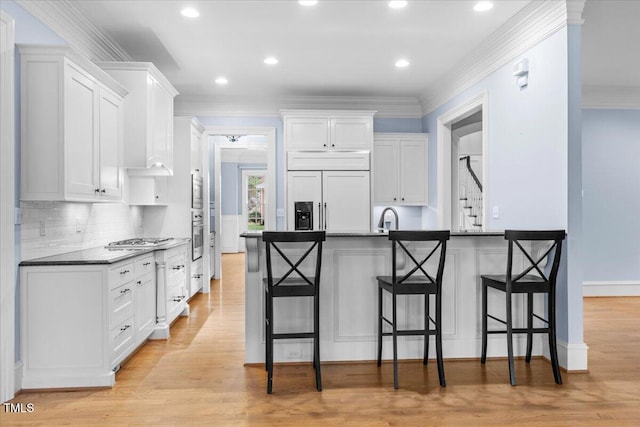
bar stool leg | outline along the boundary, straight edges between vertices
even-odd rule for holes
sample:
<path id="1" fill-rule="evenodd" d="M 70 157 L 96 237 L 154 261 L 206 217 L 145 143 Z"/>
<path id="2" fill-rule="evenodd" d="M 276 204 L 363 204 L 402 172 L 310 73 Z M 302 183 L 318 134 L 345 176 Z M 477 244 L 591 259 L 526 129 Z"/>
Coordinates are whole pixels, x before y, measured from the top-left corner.
<path id="1" fill-rule="evenodd" d="M 439 380 L 441 387 L 446 387 L 445 374 L 444 369 L 442 347 L 442 330 L 441 326 L 442 324 L 441 320 L 442 314 L 442 297 L 441 293 L 437 293 L 436 296 L 436 342 L 437 362 L 438 368 Z"/>
<path id="2" fill-rule="evenodd" d="M 273 373 L 273 299 L 269 293 L 268 302 L 267 301 L 268 307 L 267 332 L 267 343 L 268 348 L 267 353 L 267 393 L 272 394 Z"/>
<path id="3" fill-rule="evenodd" d="M 515 373 L 514 360 L 512 335 L 512 299 L 511 292 L 508 291 L 506 294 L 506 316 L 507 340 L 508 360 L 509 366 L 510 382 L 512 386 L 516 386 Z"/>
<path id="4" fill-rule="evenodd" d="M 488 336 L 487 327 L 487 287 L 483 279 L 482 284 L 482 342 L 481 363 L 484 364 L 486 363 L 487 349 L 487 334 Z"/>
<path id="5" fill-rule="evenodd" d="M 382 347 L 382 330 L 383 324 L 382 326 L 383 307 L 382 296 L 383 298 L 382 288 L 378 285 L 378 343 L 377 366 L 381 367 Z"/>
<path id="6" fill-rule="evenodd" d="M 555 312 L 555 296 L 551 294 L 548 296 L 549 330 L 549 346 L 551 362 L 553 370 L 554 379 L 557 384 L 562 384 L 562 380 L 560 370 L 557 353 L 556 325 Z"/>
<path id="7" fill-rule="evenodd" d="M 395 292 L 393 292 L 392 297 L 392 318 L 393 326 L 392 324 L 393 347 L 393 360 L 394 382 L 394 388 L 398 390 L 398 369 L 397 346 L 397 321 L 396 308 L 397 298 Z"/>
<path id="8" fill-rule="evenodd" d="M 316 294 L 314 297 L 314 356 L 314 362 L 316 381 L 316 387 L 318 391 L 322 391 L 321 371 L 320 362 L 320 350 L 319 327 L 319 299 L 318 290 L 316 287 Z"/>
<path id="9" fill-rule="evenodd" d="M 526 363 L 530 363 L 531 359 L 532 351 L 533 331 L 532 333 L 533 323 L 533 293 L 529 292 L 527 295 L 527 330 L 528 328 L 527 336 L 527 350 L 525 359 Z"/>
<path id="10" fill-rule="evenodd" d="M 426 365 L 428 364 L 429 344 L 430 332 L 429 311 L 430 309 L 429 304 L 429 300 L 430 294 L 425 292 L 425 303 L 424 301 L 425 306 L 424 327 L 424 351 L 423 364 Z"/>

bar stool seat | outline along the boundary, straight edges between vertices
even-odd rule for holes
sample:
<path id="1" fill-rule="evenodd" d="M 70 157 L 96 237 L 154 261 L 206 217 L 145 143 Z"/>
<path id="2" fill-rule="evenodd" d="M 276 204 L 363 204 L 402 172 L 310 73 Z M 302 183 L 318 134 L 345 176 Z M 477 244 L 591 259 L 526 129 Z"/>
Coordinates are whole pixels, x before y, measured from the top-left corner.
<path id="1" fill-rule="evenodd" d="M 319 291 L 322 250 L 322 243 L 326 238 L 326 231 L 296 231 L 294 232 L 263 232 L 262 237 L 266 247 L 266 256 L 267 278 L 263 279 L 265 295 L 265 325 L 266 335 L 265 358 L 265 367 L 267 371 L 267 393 L 272 394 L 273 372 L 273 345 L 275 339 L 290 339 L 313 338 L 313 364 L 315 371 L 316 387 L 318 391 L 322 390 L 320 359 L 319 319 Z M 274 333 L 274 308 L 273 299 L 280 297 L 313 297 L 313 330 L 309 331 L 281 333 Z M 283 243 L 295 246 L 297 254 L 301 246 L 306 246 L 306 251 L 294 261 L 279 245 Z M 275 258 L 280 259 L 281 263 L 288 266 L 288 271 L 278 277 L 274 277 Z M 315 263 L 308 262 L 314 265 L 314 275 L 307 275 L 301 271 L 305 260 L 310 260 L 315 255 Z M 276 252 L 275 257 L 272 250 Z"/>

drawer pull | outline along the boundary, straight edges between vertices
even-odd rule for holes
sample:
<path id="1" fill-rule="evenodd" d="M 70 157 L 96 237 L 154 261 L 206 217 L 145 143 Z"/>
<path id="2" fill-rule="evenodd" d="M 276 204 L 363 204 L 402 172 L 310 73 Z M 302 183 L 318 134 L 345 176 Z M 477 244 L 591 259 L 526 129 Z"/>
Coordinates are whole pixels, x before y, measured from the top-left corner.
<path id="1" fill-rule="evenodd" d="M 179 265 L 175 266 L 171 269 L 176 270 L 180 270 L 184 268 L 186 266 L 182 265 Z"/>
<path id="2" fill-rule="evenodd" d="M 121 294 L 125 294 L 132 291 L 130 290 L 132 289 L 126 288 L 120 291 Z"/>
<path id="3" fill-rule="evenodd" d="M 138 286 L 142 285 L 142 281 L 137 281 L 137 285 L 140 285 Z"/>
<path id="4" fill-rule="evenodd" d="M 151 262 L 146 262 L 141 265 L 146 266 L 147 266 L 151 264 Z"/>
<path id="5" fill-rule="evenodd" d="M 129 270 L 124 270 L 119 273 L 122 275 L 126 274 L 130 272 Z"/>
<path id="6" fill-rule="evenodd" d="M 194 274 L 193 277 L 194 278 L 198 279 L 202 277 L 202 274 Z"/>
<path id="7" fill-rule="evenodd" d="M 179 296 L 172 298 L 173 303 L 174 302 L 178 302 L 182 301 L 185 297 L 186 296 Z"/>
<path id="8" fill-rule="evenodd" d="M 131 327 L 131 325 L 124 325 L 124 326 L 120 328 L 120 331 L 124 332 L 125 331 Z"/>

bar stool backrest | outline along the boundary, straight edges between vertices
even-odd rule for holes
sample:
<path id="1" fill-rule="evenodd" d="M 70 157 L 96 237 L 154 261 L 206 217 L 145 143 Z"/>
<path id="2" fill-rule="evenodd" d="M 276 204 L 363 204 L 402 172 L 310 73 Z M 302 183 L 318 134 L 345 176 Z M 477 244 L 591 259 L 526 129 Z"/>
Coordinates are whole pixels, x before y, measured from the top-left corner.
<path id="1" fill-rule="evenodd" d="M 288 232 L 262 232 L 262 238 L 266 245 L 266 258 L 267 274 L 269 286 L 277 286 L 287 281 L 292 273 L 296 273 L 298 277 L 309 285 L 316 286 L 320 276 L 322 252 L 322 242 L 326 240 L 326 231 L 290 231 Z M 294 262 L 289 256 L 285 255 L 277 243 L 285 243 L 288 242 L 307 242 L 311 243 L 304 254 Z M 288 271 L 274 282 L 271 250 L 273 247 L 276 251 L 289 267 Z M 313 277 L 304 274 L 299 268 L 302 263 L 308 256 L 315 252 L 316 259 L 315 272 Z"/>
<path id="2" fill-rule="evenodd" d="M 565 230 L 505 230 L 505 239 L 508 240 L 508 253 L 506 279 L 507 288 L 523 279 L 526 275 L 535 270 L 544 281 L 549 283 L 552 293 L 555 288 L 556 280 L 559 267 L 562 249 L 562 243 L 565 238 L 566 234 Z M 528 264 L 523 271 L 518 274 L 513 274 L 512 270 L 513 264 L 514 245 L 518 247 L 528 261 Z M 527 251 L 520 242 L 533 242 L 531 241 L 551 243 L 548 249 L 541 255 L 533 254 L 534 250 Z M 541 269 L 539 265 L 553 250 L 554 253 L 550 271 L 548 275 Z M 534 260 L 534 255 L 537 255 L 536 260 Z"/>
<path id="3" fill-rule="evenodd" d="M 435 284 L 440 292 L 445 261 L 447 239 L 448 241 L 450 237 L 450 230 L 436 231 L 402 231 L 390 230 L 388 239 L 392 241 L 392 260 L 393 270 L 392 275 L 393 285 L 399 285 L 407 281 L 412 278 L 425 279 L 431 284 Z M 411 252 L 403 242 L 413 242 L 419 241 L 423 242 L 434 241 L 438 242 L 425 258 L 419 261 L 416 259 L 415 254 Z M 400 248 L 412 262 L 413 265 L 409 271 L 401 277 L 398 277 L 397 265 L 396 261 L 398 252 Z M 438 266 L 435 278 L 426 271 L 424 264 L 439 250 L 439 259 Z"/>

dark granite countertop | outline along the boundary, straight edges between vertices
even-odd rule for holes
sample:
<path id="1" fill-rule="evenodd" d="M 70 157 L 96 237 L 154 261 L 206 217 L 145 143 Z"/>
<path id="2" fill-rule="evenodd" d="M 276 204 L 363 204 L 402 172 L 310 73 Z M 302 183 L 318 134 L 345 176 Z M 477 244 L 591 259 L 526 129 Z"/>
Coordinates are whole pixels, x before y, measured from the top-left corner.
<path id="1" fill-rule="evenodd" d="M 388 237 L 388 232 L 384 232 L 327 232 L 325 236 L 330 237 Z M 504 236 L 504 231 L 489 231 L 485 232 L 451 232 L 451 237 L 500 237 Z M 260 238 L 262 232 L 258 231 L 259 232 L 247 232 L 240 234 L 240 237 L 249 238 Z"/>
<path id="2" fill-rule="evenodd" d="M 129 258 L 159 250 L 165 250 L 188 243 L 191 239 L 174 239 L 166 243 L 153 247 L 130 249 L 113 249 L 102 246 L 85 249 L 39 258 L 28 260 L 24 260 L 18 265 L 23 266 L 65 265 L 81 265 L 104 264 L 110 264 L 125 260 Z"/>

